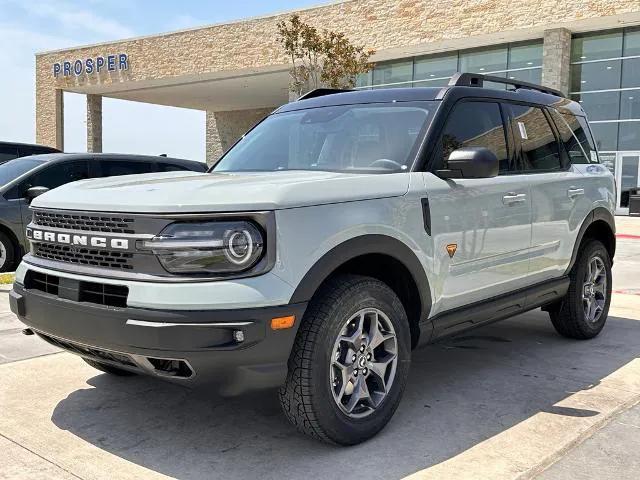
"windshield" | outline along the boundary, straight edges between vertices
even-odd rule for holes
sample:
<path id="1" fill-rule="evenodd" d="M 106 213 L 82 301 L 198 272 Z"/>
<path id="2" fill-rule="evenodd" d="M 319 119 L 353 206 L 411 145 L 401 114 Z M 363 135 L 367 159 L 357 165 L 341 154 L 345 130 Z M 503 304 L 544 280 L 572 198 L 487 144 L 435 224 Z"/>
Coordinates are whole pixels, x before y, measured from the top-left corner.
<path id="1" fill-rule="evenodd" d="M 370 104 L 323 107 L 297 111 L 273 114 L 258 125 L 229 150 L 212 170 L 217 172 L 307 170 L 319 170 L 355 173 L 389 173 L 409 171 L 421 139 L 430 121 L 436 102 L 404 102 L 391 104 Z"/>
<path id="2" fill-rule="evenodd" d="M 6 162 L 0 165 L 0 185 L 4 185 L 25 173 L 44 163 L 44 160 L 33 158 L 24 158 L 17 158 Z"/>

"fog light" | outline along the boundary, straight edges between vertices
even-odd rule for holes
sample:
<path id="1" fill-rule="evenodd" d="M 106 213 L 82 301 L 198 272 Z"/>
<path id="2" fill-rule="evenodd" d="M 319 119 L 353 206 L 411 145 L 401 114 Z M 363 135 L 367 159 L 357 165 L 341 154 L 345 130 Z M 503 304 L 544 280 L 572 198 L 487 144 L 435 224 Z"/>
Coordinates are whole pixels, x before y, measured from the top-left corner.
<path id="1" fill-rule="evenodd" d="M 245 340 L 244 333 L 242 330 L 234 330 L 233 333 L 233 337 L 236 342 L 239 343 L 243 342 Z"/>

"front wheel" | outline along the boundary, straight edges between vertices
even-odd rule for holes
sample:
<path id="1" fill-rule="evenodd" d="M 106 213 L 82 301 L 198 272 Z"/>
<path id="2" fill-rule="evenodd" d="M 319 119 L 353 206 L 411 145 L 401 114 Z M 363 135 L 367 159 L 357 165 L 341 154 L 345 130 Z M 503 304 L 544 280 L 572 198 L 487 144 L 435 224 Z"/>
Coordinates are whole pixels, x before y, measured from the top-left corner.
<path id="1" fill-rule="evenodd" d="M 289 359 L 287 379 L 279 394 L 282 407 L 287 417 L 300 432 L 328 442 L 345 445 L 357 444 L 373 436 L 385 426 L 397 408 L 406 384 L 410 363 L 410 351 L 411 341 L 408 321 L 402 304 L 396 295 L 386 284 L 373 278 L 351 275 L 339 275 L 327 282 L 316 294 L 310 304 L 301 324 Z"/>
<path id="2" fill-rule="evenodd" d="M 608 314 L 611 297 L 612 284 L 611 269 L 611 262 L 608 252 L 602 243 L 596 240 L 591 240 L 582 247 L 575 265 L 570 274 L 570 286 L 568 292 L 555 309 L 550 309 L 550 318 L 557 332 L 566 337 L 577 339 L 589 339 L 597 336 L 604 327 Z"/>
<path id="3" fill-rule="evenodd" d="M 15 261 L 15 248 L 14 244 L 10 238 L 2 232 L 0 232 L 0 272 L 5 272 L 10 271 L 13 269 Z"/>

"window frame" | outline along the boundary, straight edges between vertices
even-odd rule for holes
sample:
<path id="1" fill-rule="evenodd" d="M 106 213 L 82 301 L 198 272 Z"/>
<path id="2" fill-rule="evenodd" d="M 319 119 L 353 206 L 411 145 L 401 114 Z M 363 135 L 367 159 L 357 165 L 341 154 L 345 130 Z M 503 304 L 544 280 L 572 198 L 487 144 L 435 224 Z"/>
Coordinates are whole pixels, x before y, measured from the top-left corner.
<path id="1" fill-rule="evenodd" d="M 91 162 L 87 159 L 70 159 L 64 161 L 52 162 L 45 165 L 30 172 L 26 172 L 27 177 L 23 179 L 18 183 L 14 185 L 5 192 L 5 198 L 12 200 L 20 199 L 24 199 L 26 191 L 30 188 L 36 186 L 44 186 L 42 185 L 34 185 L 32 180 L 34 176 L 44 173 L 50 169 L 74 163 L 83 163 L 86 165 L 87 179 L 91 179 Z M 15 190 L 19 192 L 19 196 L 7 196 Z M 52 188 L 57 188 L 71 182 L 70 181 Z"/>
<path id="2" fill-rule="evenodd" d="M 504 100 L 504 107 L 508 110 L 510 119 L 510 126 L 513 136 L 516 154 L 516 173 L 524 175 L 539 174 L 547 174 L 565 172 L 570 169 L 571 164 L 560 139 L 559 133 L 550 113 L 547 106 L 524 101 Z M 524 158 L 524 153 L 522 147 L 522 142 L 519 134 L 516 134 L 515 120 L 515 116 L 511 106 L 513 105 L 519 105 L 533 108 L 537 108 L 541 110 L 554 137 L 560 163 L 560 169 L 546 170 L 525 169 Z"/>
<path id="3" fill-rule="evenodd" d="M 442 137 L 447 127 L 449 121 L 458 106 L 464 103 L 491 103 L 497 105 L 501 117 L 507 152 L 507 157 L 509 164 L 509 170 L 503 173 L 499 173 L 498 176 L 506 176 L 519 173 L 514 168 L 516 164 L 515 149 L 513 134 L 507 123 L 508 118 L 507 113 L 503 107 L 503 100 L 489 97 L 463 97 L 450 104 L 448 110 L 444 114 L 438 129 L 434 136 L 434 145 L 429 154 L 429 159 L 426 164 L 427 168 L 418 170 L 434 173 L 439 169 L 443 168 Z"/>

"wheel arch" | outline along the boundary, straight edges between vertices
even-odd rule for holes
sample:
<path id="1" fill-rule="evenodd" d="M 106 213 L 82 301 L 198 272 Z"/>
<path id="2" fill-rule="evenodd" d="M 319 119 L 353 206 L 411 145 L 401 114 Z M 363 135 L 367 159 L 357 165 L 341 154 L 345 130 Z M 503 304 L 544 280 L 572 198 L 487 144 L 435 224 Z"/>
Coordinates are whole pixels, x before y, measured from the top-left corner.
<path id="1" fill-rule="evenodd" d="M 343 242 L 327 252 L 308 270 L 293 293 L 290 303 L 306 302 L 310 300 L 321 285 L 328 279 L 337 274 L 344 273 L 352 273 L 370 276 L 382 281 L 392 288 L 402 302 L 409 319 L 413 346 L 417 345 L 420 334 L 420 319 L 427 319 L 431 306 L 431 297 L 429 283 L 423 267 L 415 253 L 402 241 L 386 235 L 371 234 L 356 237 Z"/>
<path id="2" fill-rule="evenodd" d="M 570 262 L 566 272 L 567 273 L 572 269 L 579 253 L 580 247 L 585 239 L 590 238 L 596 239 L 602 242 L 607 249 L 612 263 L 616 250 L 615 223 L 615 219 L 612 213 L 607 209 L 603 207 L 598 207 L 590 212 L 582 224 L 579 230 L 573 250 Z"/>

